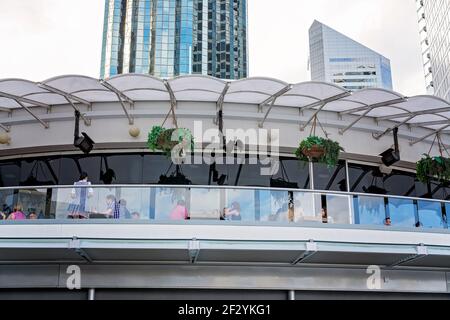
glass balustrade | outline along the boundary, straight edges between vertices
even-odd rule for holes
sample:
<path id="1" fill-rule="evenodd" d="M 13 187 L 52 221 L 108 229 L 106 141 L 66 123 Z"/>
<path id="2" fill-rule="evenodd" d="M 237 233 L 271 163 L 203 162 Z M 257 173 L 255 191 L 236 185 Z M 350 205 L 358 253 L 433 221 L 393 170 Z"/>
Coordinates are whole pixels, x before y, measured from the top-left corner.
<path id="1" fill-rule="evenodd" d="M 424 231 L 432 229 L 443 230 L 448 228 L 446 214 L 450 209 L 450 202 L 434 200 L 330 191 L 238 187 L 181 186 L 86 186 L 0 188 L 0 220 L 18 221 L 45 220 L 54 220 L 60 223 L 77 220 L 120 221 L 136 222 L 140 221 L 167 222 L 188 221 L 218 222 L 226 224 L 240 223 L 254 225 L 274 224 L 297 225 L 308 224 L 349 225 L 369 226 L 406 228 Z"/>

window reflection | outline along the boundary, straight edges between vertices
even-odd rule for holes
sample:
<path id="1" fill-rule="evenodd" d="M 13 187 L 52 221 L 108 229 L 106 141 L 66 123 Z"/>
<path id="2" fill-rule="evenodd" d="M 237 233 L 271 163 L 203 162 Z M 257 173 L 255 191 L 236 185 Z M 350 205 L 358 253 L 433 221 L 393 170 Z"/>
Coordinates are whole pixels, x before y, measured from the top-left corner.
<path id="1" fill-rule="evenodd" d="M 3 190 L 1 191 L 0 192 L 0 220 L 6 220 L 6 219 L 13 210 L 14 204 L 14 191 L 12 190 Z"/>
<path id="2" fill-rule="evenodd" d="M 349 199 L 349 196 L 331 195 L 326 195 L 326 209 L 327 223 L 334 224 L 350 224 L 350 219 L 351 211 Z"/>
<path id="3" fill-rule="evenodd" d="M 339 161 L 339 164 L 335 167 L 331 168 L 324 164 L 318 163 L 313 163 L 314 177 L 314 187 L 316 190 L 347 191 L 346 168 L 345 161 Z"/>
<path id="4" fill-rule="evenodd" d="M 259 191 L 260 203 L 260 220 L 265 221 L 290 222 L 289 213 L 289 193 L 282 191 L 276 191 L 263 190 Z"/>
<path id="5" fill-rule="evenodd" d="M 222 214 L 222 219 L 234 221 L 248 221 L 252 222 L 255 221 L 256 208 L 255 199 L 255 190 L 244 190 L 230 189 L 226 191 L 226 200 L 225 202 L 226 206 Z"/>
<path id="6" fill-rule="evenodd" d="M 184 188 L 157 188 L 155 194 L 155 198 L 154 215 L 156 220 L 187 220 L 190 216 L 190 203 L 189 193 L 188 189 Z"/>
<path id="7" fill-rule="evenodd" d="M 27 219 L 31 215 L 36 216 L 37 220 L 38 219 L 54 218 L 46 215 L 47 209 L 49 202 L 47 201 L 48 193 L 48 189 L 22 189 L 18 191 L 17 198 L 17 202 L 14 206 L 20 206 Z"/>
<path id="8" fill-rule="evenodd" d="M 295 192 L 294 195 L 294 222 L 322 222 L 322 218 L 320 214 L 315 210 L 315 206 L 312 193 L 307 193 Z"/>
<path id="9" fill-rule="evenodd" d="M 413 200 L 403 199 L 396 199 L 390 198 L 388 206 L 388 217 L 390 217 L 393 226 L 405 227 L 412 228 L 416 227 L 416 206 Z"/>
<path id="10" fill-rule="evenodd" d="M 356 223 L 363 225 L 385 225 L 386 217 L 386 213 L 385 202 L 384 198 L 378 197 L 359 196 L 354 198 L 355 212 Z"/>
<path id="11" fill-rule="evenodd" d="M 437 202 L 425 201 L 418 201 L 418 211 L 420 226 L 426 228 L 445 228 L 445 223 L 443 218 L 442 211 L 441 203 Z"/>
<path id="12" fill-rule="evenodd" d="M 148 219 L 150 214 L 150 190 L 147 188 L 121 188 L 119 191 L 118 201 L 120 214 L 120 219 L 126 219 L 137 220 Z"/>
<path id="13" fill-rule="evenodd" d="M 190 190 L 191 197 L 190 216 L 191 219 L 210 219 L 219 220 L 221 215 L 221 207 L 220 203 L 221 195 L 221 190 L 205 189 L 200 189 L 194 188 Z"/>

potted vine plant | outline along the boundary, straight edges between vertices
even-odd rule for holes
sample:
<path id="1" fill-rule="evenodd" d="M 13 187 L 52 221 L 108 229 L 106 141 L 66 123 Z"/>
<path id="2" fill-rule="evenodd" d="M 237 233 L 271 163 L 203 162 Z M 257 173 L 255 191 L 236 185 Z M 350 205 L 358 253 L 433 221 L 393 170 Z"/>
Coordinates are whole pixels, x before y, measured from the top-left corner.
<path id="1" fill-rule="evenodd" d="M 323 163 L 330 167 L 336 166 L 339 160 L 340 152 L 344 150 L 339 143 L 330 139 L 313 136 L 309 136 L 300 143 L 299 147 L 296 151 L 295 154 L 299 160 L 307 162 L 308 161 Z"/>
<path id="2" fill-rule="evenodd" d="M 314 118 L 314 121 L 312 125 L 310 134 L 307 138 L 300 142 L 299 148 L 295 152 L 295 154 L 299 160 L 306 162 L 312 161 L 326 164 L 328 167 L 332 167 L 336 166 L 339 160 L 340 152 L 345 150 L 339 145 L 339 143 L 328 138 L 328 134 L 323 128 L 318 119 L 317 114 Z M 317 123 L 319 123 L 320 127 L 327 138 L 323 138 L 316 136 L 316 131 Z"/>
<path id="3" fill-rule="evenodd" d="M 424 183 L 428 183 L 432 177 L 437 178 L 441 182 L 445 182 L 450 181 L 450 159 L 442 156 L 432 157 L 428 154 L 424 154 L 422 159 L 416 163 L 416 168 L 417 176 L 418 180 Z"/>
<path id="4" fill-rule="evenodd" d="M 192 134 L 189 129 L 184 128 L 170 129 L 166 129 L 160 126 L 153 126 L 151 131 L 149 132 L 147 144 L 148 148 L 154 151 L 159 150 L 163 152 L 166 156 L 171 156 L 172 151 L 175 146 L 181 143 L 192 151 L 194 148 L 194 140 Z M 177 139 L 173 139 L 175 133 Z"/>

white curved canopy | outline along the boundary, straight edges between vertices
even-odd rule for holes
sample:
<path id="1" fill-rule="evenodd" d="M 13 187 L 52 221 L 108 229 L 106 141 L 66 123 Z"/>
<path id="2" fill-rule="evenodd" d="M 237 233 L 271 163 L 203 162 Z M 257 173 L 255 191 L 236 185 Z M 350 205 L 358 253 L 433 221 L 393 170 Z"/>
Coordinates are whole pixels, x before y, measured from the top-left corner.
<path id="1" fill-rule="evenodd" d="M 341 115 L 348 114 L 360 117 L 342 132 L 344 132 L 364 117 L 370 117 L 378 121 L 390 120 L 393 125 L 387 128 L 387 132 L 398 126 L 405 125 L 424 128 L 445 133 L 450 126 L 450 103 L 437 97 L 424 95 L 411 97 L 407 97 L 392 91 L 381 89 L 365 89 L 352 93 L 333 84 L 318 82 L 306 82 L 295 84 L 289 84 L 279 80 L 270 78 L 249 78 L 237 81 L 226 81 L 208 76 L 198 75 L 182 76 L 168 80 L 159 79 L 149 75 L 135 74 L 125 74 L 102 80 L 80 75 L 65 75 L 49 79 L 39 83 L 21 79 L 0 79 L 0 111 L 9 112 L 15 109 L 24 108 L 38 120 L 31 110 L 36 107 L 47 108 L 69 104 L 90 104 L 102 102 L 121 102 L 125 112 L 129 116 L 124 102 L 157 101 L 192 101 L 268 105 L 272 106 L 314 109 L 318 112 L 323 111 L 337 112 Z"/>

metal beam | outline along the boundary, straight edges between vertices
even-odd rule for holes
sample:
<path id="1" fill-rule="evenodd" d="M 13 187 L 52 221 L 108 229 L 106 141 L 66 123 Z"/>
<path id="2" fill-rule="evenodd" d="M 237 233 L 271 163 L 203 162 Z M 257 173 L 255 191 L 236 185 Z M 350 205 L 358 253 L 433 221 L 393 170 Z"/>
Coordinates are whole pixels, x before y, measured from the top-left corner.
<path id="1" fill-rule="evenodd" d="M 394 129 L 399 128 L 404 125 L 408 123 L 411 120 L 417 116 L 413 115 L 412 115 L 400 123 L 391 128 L 386 129 L 383 133 L 377 134 L 373 134 L 373 137 L 377 140 L 393 131 Z"/>
<path id="2" fill-rule="evenodd" d="M 74 110 L 80 112 L 80 117 L 84 122 L 86 126 L 90 126 L 92 122 L 91 119 L 86 118 L 83 113 L 79 110 L 79 108 L 75 106 L 75 105 L 71 100 L 66 97 L 64 97 L 68 103 L 72 106 Z"/>
<path id="3" fill-rule="evenodd" d="M 428 138 L 434 135 L 438 134 L 442 132 L 446 129 L 450 127 L 450 123 L 442 128 L 434 131 L 432 133 L 428 134 L 425 136 L 421 138 L 409 143 L 410 145 L 411 146 L 412 146 L 423 141 Z"/>
<path id="4" fill-rule="evenodd" d="M 262 108 L 270 102 L 270 106 L 265 115 L 263 119 L 258 125 L 261 129 L 263 127 L 266 120 L 267 120 L 268 116 L 272 109 L 277 99 L 278 98 L 286 93 L 292 89 L 292 85 L 288 85 L 281 90 L 270 97 L 260 104 L 258 106 L 258 110 L 262 112 Z"/>
<path id="5" fill-rule="evenodd" d="M 416 115 L 416 116 L 420 115 L 435 114 L 446 112 L 450 112 L 450 108 L 441 108 L 437 109 L 432 109 L 414 112 L 398 114 L 396 115 L 385 116 L 376 118 L 377 121 L 389 120 L 407 117 L 411 115 Z"/>
<path id="6" fill-rule="evenodd" d="M 124 103 L 123 99 L 124 99 L 132 106 L 134 102 L 133 102 L 127 97 L 119 90 L 115 88 L 111 85 L 103 80 L 100 80 L 100 83 L 106 88 L 116 94 L 117 97 L 128 120 L 130 125 L 134 125 L 134 119 L 129 113 Z"/>
<path id="7" fill-rule="evenodd" d="M 37 101 L 19 96 L 6 93 L 2 92 L 0 92 L 0 97 L 3 97 L 11 99 L 17 102 L 19 101 L 23 103 L 27 103 L 32 105 L 45 108 L 48 110 L 52 107 L 51 106 L 38 101 Z"/>
<path id="8" fill-rule="evenodd" d="M 433 121 L 425 122 L 420 122 L 408 124 L 411 127 L 420 127 L 436 125 L 445 125 L 450 123 L 450 119 L 446 119 L 448 120 Z"/>
<path id="9" fill-rule="evenodd" d="M 428 254 L 428 249 L 423 243 L 416 247 L 417 253 L 413 255 L 411 255 L 392 264 L 387 267 L 392 268 L 393 268 L 401 265 L 407 263 L 421 259 L 427 256 Z"/>
<path id="10" fill-rule="evenodd" d="M 315 107 L 322 106 L 324 103 L 325 105 L 327 104 L 334 101 L 339 100 L 346 97 L 350 96 L 352 94 L 349 92 L 346 92 L 339 94 L 323 100 L 318 101 L 309 105 L 307 105 L 301 108 L 302 111 L 315 108 Z"/>
<path id="11" fill-rule="evenodd" d="M 46 84 L 40 83 L 36 84 L 41 88 L 42 88 L 53 93 L 55 93 L 65 97 L 67 99 L 69 99 L 85 105 L 89 107 L 90 108 L 92 108 L 92 103 L 82 98 L 80 98 L 69 93 L 50 86 Z"/>
<path id="12" fill-rule="evenodd" d="M 104 80 L 100 80 L 100 82 L 104 87 L 113 92 L 121 96 L 123 100 L 124 100 L 132 106 L 133 104 L 134 106 L 134 101 L 130 98 L 124 93 L 120 90 L 115 87 L 106 81 Z"/>
<path id="13" fill-rule="evenodd" d="M 47 129 L 49 128 L 49 124 L 41 119 L 35 114 L 31 111 L 31 109 L 26 106 L 19 100 L 14 99 L 16 102 L 17 103 L 25 110 L 34 118 L 39 122 Z"/>
<path id="14" fill-rule="evenodd" d="M 350 95 L 352 94 L 349 92 L 345 92 L 329 98 L 317 102 L 301 108 L 302 111 L 305 110 L 313 108 L 319 106 L 319 107 L 314 113 L 300 128 L 302 132 L 313 120 L 322 110 L 328 103 L 341 99 Z"/>
<path id="15" fill-rule="evenodd" d="M 362 119 L 368 115 L 369 113 L 375 109 L 388 106 L 394 104 L 399 102 L 397 101 L 405 101 L 404 97 L 399 99 L 397 99 L 383 102 L 371 105 L 369 105 L 363 110 L 367 110 L 364 113 L 359 116 L 350 124 L 346 127 L 342 129 L 339 130 L 339 134 L 343 134 L 350 129 L 357 123 Z M 340 113 L 340 115 L 344 114 L 345 113 Z"/>
<path id="16" fill-rule="evenodd" d="M 216 104 L 218 110 L 223 110 L 223 105 L 225 97 L 229 89 L 231 83 L 227 82 Z"/>
<path id="17" fill-rule="evenodd" d="M 339 111 L 339 115 L 344 115 L 367 110 L 368 108 L 372 110 L 373 109 L 381 107 L 385 107 L 390 105 L 400 103 L 405 102 L 408 100 L 405 98 L 398 98 L 400 99 L 396 99 L 378 103 L 376 104 L 368 105 L 361 107 L 351 109 L 340 112 Z"/>
<path id="18" fill-rule="evenodd" d="M 170 98 L 171 110 L 173 117 L 173 121 L 176 127 L 178 127 L 177 122 L 175 111 L 175 110 L 177 107 L 177 101 L 174 93 L 168 81 L 166 80 L 164 80 L 164 84 L 169 94 Z"/>
<path id="19" fill-rule="evenodd" d="M 316 243 L 312 240 L 310 240 L 310 241 L 306 243 L 306 251 L 305 251 L 297 258 L 293 261 L 292 261 L 291 265 L 297 265 L 297 264 L 305 261 L 317 253 L 318 251 L 317 243 Z"/>
<path id="20" fill-rule="evenodd" d="M 283 95 L 292 89 L 292 85 L 288 84 L 290 85 L 288 85 L 268 98 L 266 100 L 259 104 L 258 108 L 260 109 L 266 105 L 268 105 L 270 102 L 273 106 L 274 101 L 279 97 Z"/>
<path id="21" fill-rule="evenodd" d="M 7 132 L 10 132 L 10 128 L 12 128 L 10 126 L 6 126 L 2 124 L 0 124 L 0 128 Z"/>

